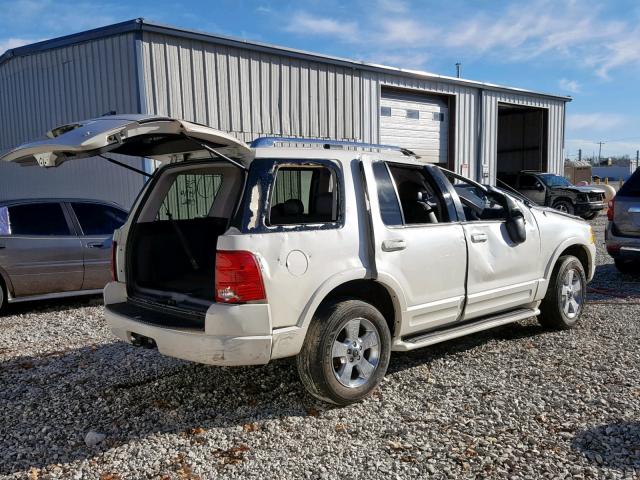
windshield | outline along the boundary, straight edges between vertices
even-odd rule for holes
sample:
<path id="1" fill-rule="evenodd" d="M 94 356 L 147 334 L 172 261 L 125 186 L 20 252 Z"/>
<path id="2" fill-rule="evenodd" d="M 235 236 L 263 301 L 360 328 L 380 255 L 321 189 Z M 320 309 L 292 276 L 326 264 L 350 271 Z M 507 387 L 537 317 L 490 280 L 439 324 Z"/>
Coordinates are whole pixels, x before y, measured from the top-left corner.
<path id="1" fill-rule="evenodd" d="M 545 184 L 546 186 L 550 187 L 569 186 L 573 185 L 565 178 L 561 176 L 548 173 L 543 174 L 539 174 L 539 176 Z"/>

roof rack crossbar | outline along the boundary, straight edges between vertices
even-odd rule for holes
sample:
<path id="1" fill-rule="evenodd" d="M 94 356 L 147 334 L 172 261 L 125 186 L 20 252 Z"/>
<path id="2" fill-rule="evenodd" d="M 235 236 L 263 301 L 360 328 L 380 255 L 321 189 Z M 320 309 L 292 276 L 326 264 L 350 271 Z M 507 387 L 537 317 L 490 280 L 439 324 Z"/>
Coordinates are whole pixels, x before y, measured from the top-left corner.
<path id="1" fill-rule="evenodd" d="M 361 142 L 342 140 L 335 140 L 311 138 L 285 137 L 259 137 L 252 141 L 250 145 L 251 148 L 265 148 L 274 147 L 280 144 L 307 144 L 320 145 L 327 150 L 333 147 L 370 149 L 385 150 L 389 150 L 401 153 L 408 156 L 414 156 L 415 154 L 409 150 L 396 146 L 391 145 L 367 143 Z"/>

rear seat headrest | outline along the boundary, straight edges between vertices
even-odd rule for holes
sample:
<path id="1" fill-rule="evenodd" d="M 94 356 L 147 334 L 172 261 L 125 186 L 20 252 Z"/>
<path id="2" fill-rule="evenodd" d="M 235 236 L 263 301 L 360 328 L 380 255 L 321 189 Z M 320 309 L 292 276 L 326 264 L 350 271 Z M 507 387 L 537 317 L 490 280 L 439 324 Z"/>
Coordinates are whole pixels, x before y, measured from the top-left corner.
<path id="1" fill-rule="evenodd" d="M 283 215 L 291 216 L 294 215 L 300 215 L 304 213 L 304 206 L 301 200 L 292 198 L 288 200 L 283 203 L 282 211 Z"/>

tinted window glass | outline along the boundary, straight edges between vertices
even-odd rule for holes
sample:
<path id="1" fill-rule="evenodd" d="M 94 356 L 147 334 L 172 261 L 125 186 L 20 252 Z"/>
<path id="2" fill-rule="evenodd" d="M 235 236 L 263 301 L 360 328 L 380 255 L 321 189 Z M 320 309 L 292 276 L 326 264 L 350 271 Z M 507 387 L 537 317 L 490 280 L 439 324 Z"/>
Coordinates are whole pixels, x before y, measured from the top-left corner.
<path id="1" fill-rule="evenodd" d="M 170 217 L 175 220 L 182 220 L 207 217 L 210 211 L 214 201 L 222 185 L 223 179 L 221 174 L 199 173 L 178 173 L 175 178 L 163 202 L 158 211 L 157 220 L 168 220 Z"/>
<path id="2" fill-rule="evenodd" d="M 72 207 L 78 219 L 84 235 L 111 235 L 114 231 L 122 226 L 126 220 L 127 214 L 121 210 L 110 206 L 88 203 L 71 203 Z"/>
<path id="3" fill-rule="evenodd" d="M 519 181 L 520 183 L 520 187 L 524 189 L 532 189 L 535 187 L 536 183 L 539 183 L 539 181 L 535 176 L 531 175 L 524 175 L 522 176 L 521 176 Z"/>
<path id="4" fill-rule="evenodd" d="M 372 166 L 376 181 L 378 196 L 380 207 L 380 213 L 384 224 L 390 226 L 403 224 L 400 207 L 393 184 L 385 163 L 381 162 L 374 162 Z"/>
<path id="5" fill-rule="evenodd" d="M 29 204 L 9 207 L 9 226 L 12 235 L 32 235 L 41 236 L 70 235 L 70 231 L 60 203 L 43 203 L 41 204 Z"/>
<path id="6" fill-rule="evenodd" d="M 338 218 L 338 199 L 335 173 L 330 168 L 317 166 L 319 167 L 283 167 L 278 169 L 271 197 L 269 223 L 271 225 L 281 225 L 336 222 Z"/>
<path id="7" fill-rule="evenodd" d="M 618 193 L 619 196 L 623 196 L 640 197 L 640 169 L 637 169 L 633 175 L 625 182 Z"/>

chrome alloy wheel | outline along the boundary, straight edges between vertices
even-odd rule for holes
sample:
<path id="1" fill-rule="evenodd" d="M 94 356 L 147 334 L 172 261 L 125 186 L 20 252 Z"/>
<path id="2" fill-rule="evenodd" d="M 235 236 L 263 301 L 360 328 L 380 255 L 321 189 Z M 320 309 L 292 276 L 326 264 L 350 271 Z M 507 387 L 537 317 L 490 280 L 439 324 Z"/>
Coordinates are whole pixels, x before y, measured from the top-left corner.
<path id="1" fill-rule="evenodd" d="M 562 309 L 567 318 L 572 319 L 577 317 L 582 307 L 583 299 L 582 283 L 579 272 L 571 268 L 565 274 L 562 282 L 561 291 L 561 298 L 560 300 Z"/>
<path id="2" fill-rule="evenodd" d="M 348 321 L 338 333 L 333 342 L 332 351 L 334 375 L 343 386 L 353 388 L 363 385 L 370 379 L 378 366 L 380 350 L 380 340 L 378 332 L 372 323 L 364 318 L 356 318 Z"/>

